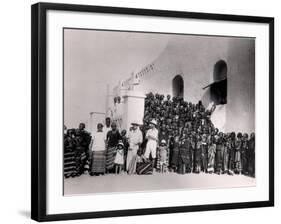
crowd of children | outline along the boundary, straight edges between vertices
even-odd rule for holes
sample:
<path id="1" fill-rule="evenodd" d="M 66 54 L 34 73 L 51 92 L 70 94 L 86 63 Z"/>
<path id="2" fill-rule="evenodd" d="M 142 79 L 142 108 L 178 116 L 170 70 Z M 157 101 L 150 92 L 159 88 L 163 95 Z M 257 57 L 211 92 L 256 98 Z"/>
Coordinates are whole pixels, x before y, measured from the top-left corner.
<path id="1" fill-rule="evenodd" d="M 203 104 L 200 101 L 196 104 L 185 102 L 181 97 L 174 97 L 172 98 L 168 95 L 165 100 L 164 95 L 148 93 L 145 102 L 145 109 L 143 125 L 133 122 L 128 134 L 126 130 L 119 131 L 115 122 L 111 122 L 110 118 L 106 118 L 105 127 L 99 122 L 96 132 L 91 134 L 84 130 L 85 126 L 82 123 L 78 129 L 68 129 L 65 134 L 64 149 L 65 147 L 64 165 L 65 177 L 73 177 L 89 172 L 90 175 L 102 175 L 108 173 L 114 173 L 118 174 L 124 171 L 130 174 L 152 174 L 154 170 L 161 173 L 170 172 L 175 172 L 180 174 L 191 173 L 198 173 L 202 172 L 206 173 L 227 174 L 231 175 L 236 174 L 242 174 L 255 177 L 255 136 L 252 132 L 249 137 L 247 133 L 236 133 L 234 132 L 224 133 L 215 128 L 210 119 L 213 108 L 209 110 L 204 108 Z"/>

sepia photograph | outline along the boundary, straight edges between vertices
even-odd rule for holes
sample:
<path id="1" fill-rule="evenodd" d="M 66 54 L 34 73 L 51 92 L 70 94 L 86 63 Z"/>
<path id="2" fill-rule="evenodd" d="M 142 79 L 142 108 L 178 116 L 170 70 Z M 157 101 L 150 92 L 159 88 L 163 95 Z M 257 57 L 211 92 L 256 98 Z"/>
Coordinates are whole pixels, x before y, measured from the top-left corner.
<path id="1" fill-rule="evenodd" d="M 64 150 L 63 154 L 64 196 L 95 194 L 107 194 L 133 192 L 143 192 L 185 190 L 207 190 L 211 188 L 243 188 L 256 186 L 255 155 L 255 38 L 240 36 L 220 36 L 173 33 L 163 33 L 72 28 L 63 28 L 63 112 Z"/>

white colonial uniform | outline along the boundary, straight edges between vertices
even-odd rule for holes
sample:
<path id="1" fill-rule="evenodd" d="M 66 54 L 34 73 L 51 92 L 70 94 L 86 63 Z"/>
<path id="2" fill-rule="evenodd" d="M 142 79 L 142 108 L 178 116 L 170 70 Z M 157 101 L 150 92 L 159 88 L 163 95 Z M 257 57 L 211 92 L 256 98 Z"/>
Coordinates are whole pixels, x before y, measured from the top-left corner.
<path id="1" fill-rule="evenodd" d="M 146 147 L 145 153 L 145 157 L 148 158 L 149 158 L 150 152 L 153 159 L 157 158 L 156 157 L 156 153 L 158 137 L 158 132 L 157 128 L 152 128 L 148 130 L 146 134 L 146 137 L 148 140 Z"/>

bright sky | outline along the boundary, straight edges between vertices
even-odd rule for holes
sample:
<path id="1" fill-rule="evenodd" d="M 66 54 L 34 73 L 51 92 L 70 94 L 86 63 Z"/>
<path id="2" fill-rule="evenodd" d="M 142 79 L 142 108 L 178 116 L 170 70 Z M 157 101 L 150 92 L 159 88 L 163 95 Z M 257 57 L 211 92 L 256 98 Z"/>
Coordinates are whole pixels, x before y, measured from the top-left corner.
<path id="1" fill-rule="evenodd" d="M 137 72 L 146 65 L 156 59 L 166 46 L 170 35 L 122 32 L 70 29 L 66 29 L 64 35 L 64 115 L 65 123 L 68 128 L 77 127 L 80 122 L 85 122 L 89 117 L 89 112 L 105 112 L 106 87 L 108 83 L 111 88 L 117 85 L 119 80 L 127 79 L 133 71 Z"/>

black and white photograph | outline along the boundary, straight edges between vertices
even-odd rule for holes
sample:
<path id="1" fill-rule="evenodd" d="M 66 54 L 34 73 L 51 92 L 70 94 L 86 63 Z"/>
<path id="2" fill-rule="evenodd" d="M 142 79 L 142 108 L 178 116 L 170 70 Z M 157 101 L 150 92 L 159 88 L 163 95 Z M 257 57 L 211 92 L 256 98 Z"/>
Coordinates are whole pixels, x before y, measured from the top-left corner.
<path id="1" fill-rule="evenodd" d="M 257 15 L 207 13 L 168 9 L 138 8 L 91 5 L 37 3 L 32 6 L 31 72 L 32 76 L 31 119 L 31 218 L 37 221 L 49 221 L 178 213 L 264 207 L 274 207 L 274 18 Z"/>
<path id="2" fill-rule="evenodd" d="M 64 196 L 95 194 L 108 194 L 132 192 L 149 192 L 181 190 L 204 190 L 222 188 L 248 188 L 256 186 L 255 153 L 255 56 L 256 37 L 201 35 L 192 34 L 88 29 L 65 27 L 63 33 L 63 120 L 62 129 L 64 133 L 63 164 L 63 190 Z"/>
<path id="3" fill-rule="evenodd" d="M 234 224 L 243 223 L 252 224 L 267 223 L 271 220 L 280 220 L 281 208 L 281 198 L 279 193 L 281 188 L 281 116 L 281 74 L 281 47 L 281 15 L 278 1 L 222 0 L 175 1 L 145 0 L 96 0 L 30 1 L 2 1 L 1 22 L 1 120 L 1 185 L 0 222 L 18 224 L 26 223 L 93 224 L 154 224 Z"/>

